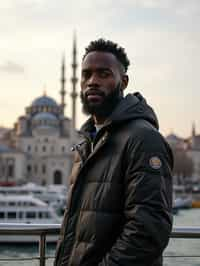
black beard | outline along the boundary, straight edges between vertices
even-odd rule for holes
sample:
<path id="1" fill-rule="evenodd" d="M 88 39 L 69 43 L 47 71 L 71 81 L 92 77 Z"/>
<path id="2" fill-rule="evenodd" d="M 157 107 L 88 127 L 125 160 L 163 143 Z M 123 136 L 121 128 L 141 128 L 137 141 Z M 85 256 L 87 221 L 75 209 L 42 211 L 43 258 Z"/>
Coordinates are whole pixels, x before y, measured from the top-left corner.
<path id="1" fill-rule="evenodd" d="M 106 96 L 105 94 L 101 96 L 104 96 L 104 100 L 99 104 L 90 104 L 87 99 L 87 97 L 83 94 L 82 90 L 80 96 L 82 104 L 83 104 L 82 109 L 84 114 L 85 113 L 87 115 L 94 115 L 98 117 L 108 117 L 112 112 L 116 106 L 123 95 L 120 84 L 118 84 L 114 90 Z"/>

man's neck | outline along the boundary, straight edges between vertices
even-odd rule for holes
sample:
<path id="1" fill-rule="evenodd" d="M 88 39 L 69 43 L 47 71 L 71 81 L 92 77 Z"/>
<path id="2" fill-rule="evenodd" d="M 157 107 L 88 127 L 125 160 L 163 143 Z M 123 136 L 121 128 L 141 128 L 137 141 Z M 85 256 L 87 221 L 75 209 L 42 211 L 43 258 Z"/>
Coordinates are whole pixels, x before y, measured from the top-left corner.
<path id="1" fill-rule="evenodd" d="M 93 114 L 93 118 L 96 125 L 103 125 L 106 119 L 105 117 L 98 117 L 94 115 Z"/>

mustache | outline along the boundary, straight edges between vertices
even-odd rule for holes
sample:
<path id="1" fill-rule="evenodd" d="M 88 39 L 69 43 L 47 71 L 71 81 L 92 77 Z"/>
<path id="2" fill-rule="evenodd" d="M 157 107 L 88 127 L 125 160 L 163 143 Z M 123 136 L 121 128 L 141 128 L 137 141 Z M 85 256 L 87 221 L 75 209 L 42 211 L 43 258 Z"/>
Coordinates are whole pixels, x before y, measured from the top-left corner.
<path id="1" fill-rule="evenodd" d="M 104 92 L 98 89 L 94 88 L 89 88 L 85 91 L 84 95 L 87 97 L 89 95 L 96 95 L 103 96 L 106 94 Z"/>

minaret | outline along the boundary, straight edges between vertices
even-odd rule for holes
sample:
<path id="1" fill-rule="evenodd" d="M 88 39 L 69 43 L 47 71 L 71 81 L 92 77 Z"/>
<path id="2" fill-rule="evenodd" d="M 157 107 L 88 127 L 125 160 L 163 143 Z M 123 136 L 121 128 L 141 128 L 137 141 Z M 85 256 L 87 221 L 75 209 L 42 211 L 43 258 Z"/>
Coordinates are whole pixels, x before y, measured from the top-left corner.
<path id="1" fill-rule="evenodd" d="M 192 137 L 195 137 L 196 135 L 195 122 L 193 122 L 192 127 Z"/>
<path id="2" fill-rule="evenodd" d="M 192 125 L 192 130 L 191 134 L 192 132 L 191 141 L 191 147 L 194 148 L 195 148 L 196 143 L 195 142 L 196 131 L 195 126 L 195 122 L 193 122 Z"/>
<path id="3" fill-rule="evenodd" d="M 74 33 L 73 46 L 73 53 L 72 70 L 72 76 L 71 80 L 72 84 L 72 90 L 71 94 L 72 100 L 72 126 L 74 130 L 76 127 L 76 97 L 77 99 L 76 85 L 78 80 L 76 75 L 77 65 L 77 55 L 76 40 L 76 36 Z"/>
<path id="4" fill-rule="evenodd" d="M 65 57 L 63 54 L 61 69 L 61 90 L 60 92 L 61 96 L 61 100 L 62 114 L 64 115 L 66 103 L 65 105 L 65 93 L 66 95 L 65 86 L 65 81 L 66 83 L 65 75 Z"/>

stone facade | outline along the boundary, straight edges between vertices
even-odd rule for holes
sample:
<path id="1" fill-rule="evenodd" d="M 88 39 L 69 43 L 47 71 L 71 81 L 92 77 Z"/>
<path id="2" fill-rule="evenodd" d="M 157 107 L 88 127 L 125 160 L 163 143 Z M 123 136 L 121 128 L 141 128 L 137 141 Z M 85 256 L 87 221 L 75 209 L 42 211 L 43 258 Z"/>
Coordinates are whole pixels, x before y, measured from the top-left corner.
<path id="1" fill-rule="evenodd" d="M 71 120 L 64 116 L 62 108 L 53 98 L 43 95 L 33 101 L 31 105 L 26 110 L 25 115 L 20 117 L 15 125 L 14 129 L 11 131 L 10 138 L 11 147 L 1 145 L 0 154 L 0 182 L 14 182 L 18 183 L 26 181 L 27 182 L 33 182 L 39 184 L 63 184 L 67 185 L 67 177 L 71 171 L 72 161 L 72 153 L 70 149 L 77 137 L 72 136 Z"/>
<path id="2" fill-rule="evenodd" d="M 171 134 L 166 137 L 166 139 L 170 145 L 173 149 L 183 150 L 192 160 L 194 165 L 194 168 L 192 178 L 195 181 L 200 181 L 200 135 L 197 135 L 195 129 L 194 125 L 193 124 L 191 136 L 187 138 L 181 138 L 175 135 L 176 134 Z"/>

